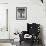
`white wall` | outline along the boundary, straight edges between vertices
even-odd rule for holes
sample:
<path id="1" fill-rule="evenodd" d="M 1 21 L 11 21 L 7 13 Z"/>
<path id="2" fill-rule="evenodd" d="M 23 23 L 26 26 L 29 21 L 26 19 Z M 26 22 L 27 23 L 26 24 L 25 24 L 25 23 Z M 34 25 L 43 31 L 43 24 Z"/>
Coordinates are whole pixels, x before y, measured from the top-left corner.
<path id="1" fill-rule="evenodd" d="M 20 31 L 28 29 L 26 27 L 27 27 L 27 23 L 33 23 L 33 22 L 40 23 L 43 27 L 44 40 L 45 40 L 45 42 L 46 42 L 46 36 L 45 36 L 46 35 L 46 16 L 45 16 L 45 4 L 43 5 L 40 0 L 9 0 L 9 16 L 8 17 L 9 17 L 9 30 L 11 32 L 11 36 L 13 35 L 14 32 L 17 30 Z M 27 7 L 27 20 L 16 20 L 16 7 Z M 0 0 L 0 4 L 1 2 L 6 2 L 7 4 L 8 0 Z M 1 45 L 1 46 L 4 46 L 4 45 Z M 44 1 L 45 2 L 45 0 Z M 12 37 L 11 37 L 12 38 Z M 46 44 L 46 43 L 45 44 Z"/>
<path id="2" fill-rule="evenodd" d="M 8 0 L 0 0 L 0 3 L 8 3 Z"/>
<path id="3" fill-rule="evenodd" d="M 7 19 L 5 17 L 6 17 L 6 10 L 8 8 L 8 5 L 7 4 L 6 5 L 5 4 L 0 4 L 0 27 L 3 27 L 6 23 L 5 23 L 6 22 L 5 20 Z M 0 39 L 8 39 L 9 38 L 9 32 L 5 31 L 2 32 L 0 31 Z M 0 46 L 12 46 L 11 43 L 0 43 Z M 8 0 L 0 0 L 0 3 L 8 3 Z M 1 23 L 1 20 L 3 21 L 3 23 Z M 1 18 L 1 14 L 3 18 Z M 5 18 L 4 21 L 2 19 Z M 2 25 L 3 24 L 3 25 Z M 2 26 L 1 25 L 2 25 Z"/>
<path id="4" fill-rule="evenodd" d="M 0 4 L 0 39 L 8 39 L 9 37 L 9 33 L 10 32 L 6 31 L 7 25 L 7 14 L 8 4 Z"/>
<path id="5" fill-rule="evenodd" d="M 40 23 L 42 25 L 43 28 L 43 35 L 44 35 L 44 39 L 46 41 L 46 37 L 45 34 L 46 34 L 46 16 L 45 16 L 45 5 L 41 3 L 41 1 L 40 0 L 9 0 L 9 30 L 11 32 L 10 34 L 11 34 L 11 36 L 13 35 L 13 34 L 17 29 L 19 32 L 23 30 L 26 30 L 27 29 L 27 23 Z M 16 7 L 27 7 L 27 20 L 16 20 Z M 11 37 L 12 38 L 12 37 Z"/>

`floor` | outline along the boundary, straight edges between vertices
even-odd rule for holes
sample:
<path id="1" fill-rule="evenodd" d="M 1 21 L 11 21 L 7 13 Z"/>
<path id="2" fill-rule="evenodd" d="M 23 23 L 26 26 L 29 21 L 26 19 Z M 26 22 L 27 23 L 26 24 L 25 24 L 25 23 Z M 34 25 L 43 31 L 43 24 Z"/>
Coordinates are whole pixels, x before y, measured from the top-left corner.
<path id="1" fill-rule="evenodd" d="M 12 46 L 11 43 L 0 43 L 0 46 Z"/>
<path id="2" fill-rule="evenodd" d="M 17 45 L 13 45 L 10 43 L 0 43 L 0 46 L 15 46 Z M 21 45 L 19 44 L 16 46 L 32 46 L 29 44 L 24 42 L 23 41 Z M 41 45 L 32 45 L 35 46 L 43 46 Z"/>
<path id="3" fill-rule="evenodd" d="M 30 44 L 24 42 L 23 41 L 21 45 L 18 46 L 32 46 Z M 33 46 L 44 46 L 40 44 L 39 44 L 34 44 Z"/>

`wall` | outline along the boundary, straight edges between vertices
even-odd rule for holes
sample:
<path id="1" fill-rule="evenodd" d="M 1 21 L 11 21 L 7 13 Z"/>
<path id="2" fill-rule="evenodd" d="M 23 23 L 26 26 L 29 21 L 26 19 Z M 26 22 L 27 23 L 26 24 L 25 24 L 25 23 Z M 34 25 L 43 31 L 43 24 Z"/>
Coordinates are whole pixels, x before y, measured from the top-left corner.
<path id="1" fill-rule="evenodd" d="M 8 0 L 0 0 L 0 3 L 8 3 Z"/>
<path id="2" fill-rule="evenodd" d="M 46 43 L 46 35 L 45 37 L 46 31 L 46 22 L 45 9 L 45 4 L 42 4 L 40 0 L 18 0 L 14 1 L 16 0 L 13 0 L 9 1 L 9 31 L 11 32 L 10 35 L 13 36 L 13 34 L 17 29 L 20 33 L 23 29 L 24 31 L 27 30 L 27 23 L 40 23 L 42 26 L 43 33 L 45 45 Z M 16 7 L 27 7 L 27 20 L 16 20 Z M 45 0 L 44 1 L 45 3 Z M 11 36 L 11 38 L 12 38 L 12 37 Z"/>
<path id="3" fill-rule="evenodd" d="M 6 23 L 5 23 L 6 21 L 5 20 L 6 18 L 5 17 L 6 17 L 6 9 L 8 8 L 8 5 L 7 4 L 6 5 L 5 4 L 0 4 L 0 27 L 3 27 Z M 4 31 L 2 32 L 0 31 L 0 39 L 8 39 L 9 38 L 9 32 Z M 0 43 L 0 46 L 12 46 L 10 43 Z M 0 3 L 8 3 L 8 0 L 0 0 Z M 1 18 L 1 17 L 3 17 L 3 18 Z M 4 21 L 2 19 L 4 19 Z M 3 21 L 3 23 L 1 23 Z M 2 15 L 2 16 L 1 15 Z M 5 18 L 5 19 L 4 19 Z M 2 20 L 2 21 L 1 20 Z M 5 21 L 5 22 L 4 21 Z M 2 24 L 3 24 L 3 25 Z M 2 26 L 1 26 L 2 25 Z"/>
<path id="4" fill-rule="evenodd" d="M 0 0 L 0 28 L 5 26 L 4 25 L 6 25 L 6 20 L 5 22 L 6 18 L 5 19 L 6 16 L 6 10 L 8 7 L 8 5 L 6 4 L 1 4 L 4 3 L 8 3 L 8 0 Z M 9 32 L 5 31 L 0 31 L 0 39 L 9 39 Z M 11 43 L 0 43 L 0 46 L 12 46 Z M 1 24 L 1 22 L 2 22 L 2 23 Z M 2 25 L 2 24 L 3 24 L 3 25 Z"/>
<path id="5" fill-rule="evenodd" d="M 45 9 L 45 5 L 40 2 L 42 1 L 38 0 L 15 0 L 17 1 L 13 0 L 11 1 L 9 1 L 9 31 L 11 32 L 10 35 L 13 36 L 13 34 L 17 29 L 20 33 L 20 31 L 25 30 L 23 31 L 27 30 L 27 23 L 34 23 L 32 22 L 36 23 L 40 23 L 41 24 L 43 29 L 44 40 L 46 43 L 46 36 L 45 38 L 46 30 L 46 22 Z M 16 7 L 27 7 L 27 20 L 16 20 Z M 11 38 L 13 38 L 12 36 Z"/>
<path id="6" fill-rule="evenodd" d="M 0 3 L 0 39 L 9 39 L 9 32 L 5 30 L 8 30 L 6 29 L 7 27 L 7 14 L 8 4 L 4 4 Z"/>
<path id="7" fill-rule="evenodd" d="M 13 36 L 13 34 L 17 29 L 20 33 L 23 29 L 24 30 L 28 29 L 25 27 L 27 27 L 27 23 L 34 23 L 32 22 L 40 23 L 41 24 L 43 28 L 43 32 L 45 44 L 46 44 L 46 35 L 45 37 L 46 31 L 46 22 L 45 9 L 45 3 L 43 5 L 40 0 L 15 0 L 17 1 L 13 0 L 9 0 L 9 17 L 8 15 L 9 20 L 8 18 L 9 22 L 8 21 L 9 25 L 9 32 L 11 32 L 10 35 L 11 36 Z M 16 7 L 27 7 L 27 20 L 16 20 Z M 8 0 L 0 0 L 0 2 L 8 2 Z M 5 45 L 0 45 L 3 46 Z M 45 2 L 45 0 L 43 1 Z M 10 37 L 12 38 L 14 37 Z"/>

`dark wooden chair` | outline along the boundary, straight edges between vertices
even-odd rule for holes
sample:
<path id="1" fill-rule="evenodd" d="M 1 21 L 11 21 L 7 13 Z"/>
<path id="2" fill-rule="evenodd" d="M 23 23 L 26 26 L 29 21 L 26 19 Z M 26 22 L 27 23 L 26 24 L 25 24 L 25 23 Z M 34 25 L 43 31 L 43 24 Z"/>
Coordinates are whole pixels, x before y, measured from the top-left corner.
<path id="1" fill-rule="evenodd" d="M 20 36 L 20 45 L 22 41 L 25 41 L 24 36 L 26 34 L 32 35 L 32 36 L 29 40 L 32 45 L 33 45 L 34 41 L 35 42 L 39 43 L 39 38 L 40 28 L 40 24 L 33 23 L 31 24 L 27 23 L 27 31 L 22 31 L 22 34 L 18 35 Z M 28 40 L 27 38 L 26 40 Z"/>

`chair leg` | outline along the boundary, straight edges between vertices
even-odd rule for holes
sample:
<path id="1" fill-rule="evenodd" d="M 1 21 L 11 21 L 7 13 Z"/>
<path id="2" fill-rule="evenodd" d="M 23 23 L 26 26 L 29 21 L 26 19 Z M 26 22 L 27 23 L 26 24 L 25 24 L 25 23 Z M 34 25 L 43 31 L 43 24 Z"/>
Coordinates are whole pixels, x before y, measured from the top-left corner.
<path id="1" fill-rule="evenodd" d="M 33 42 L 34 43 L 33 41 L 30 46 L 33 46 Z"/>
<path id="2" fill-rule="evenodd" d="M 21 42 L 20 40 L 20 44 L 21 46 Z"/>
<path id="3" fill-rule="evenodd" d="M 29 46 L 33 46 L 34 42 L 32 38 L 31 45 Z"/>

